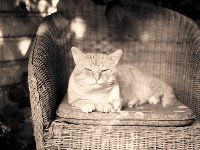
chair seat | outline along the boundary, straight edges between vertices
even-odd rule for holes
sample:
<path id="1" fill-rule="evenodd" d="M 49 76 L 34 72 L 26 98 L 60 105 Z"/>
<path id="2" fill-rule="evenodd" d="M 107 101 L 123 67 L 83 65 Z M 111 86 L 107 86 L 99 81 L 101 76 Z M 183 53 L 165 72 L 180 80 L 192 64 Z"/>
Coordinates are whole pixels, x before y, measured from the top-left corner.
<path id="1" fill-rule="evenodd" d="M 195 116 L 192 110 L 183 104 L 179 101 L 178 101 L 171 107 L 164 108 L 161 103 L 159 103 L 155 105 L 147 104 L 134 108 L 124 108 L 119 112 L 102 113 L 100 112 L 85 113 L 78 109 L 72 106 L 68 103 L 66 98 L 65 97 L 57 110 L 58 120 L 70 123 L 78 124 L 95 125 L 135 125 L 156 126 L 182 126 L 189 125 L 194 122 Z"/>
<path id="2" fill-rule="evenodd" d="M 53 150 L 58 149 L 66 150 L 70 149 L 74 149 L 101 150 L 136 150 L 142 149 L 143 150 L 149 150 L 158 149 L 162 150 L 169 149 L 174 149 L 183 150 L 181 149 L 195 150 L 199 149 L 199 139 L 200 141 L 199 135 L 200 127 L 199 129 L 200 122 L 196 121 L 190 126 L 178 127 L 163 127 L 141 126 L 112 126 L 94 125 L 74 124 L 63 122 L 60 117 L 54 120 L 49 128 L 45 130 L 45 139 L 44 144 L 45 149 L 49 149 Z"/>

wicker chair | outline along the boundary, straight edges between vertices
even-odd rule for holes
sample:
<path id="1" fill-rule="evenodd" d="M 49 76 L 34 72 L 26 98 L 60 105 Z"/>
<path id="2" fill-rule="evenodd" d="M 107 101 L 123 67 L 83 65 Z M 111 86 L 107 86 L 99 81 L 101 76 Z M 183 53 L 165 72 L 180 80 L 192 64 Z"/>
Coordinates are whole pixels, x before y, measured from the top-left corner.
<path id="1" fill-rule="evenodd" d="M 186 17 L 168 9 L 153 7 L 155 6 L 133 6 L 130 8 L 131 14 L 129 18 L 129 25 L 117 27 L 108 23 L 104 14 L 104 8 L 88 2 L 85 6 L 75 8 L 71 11 L 59 12 L 45 18 L 42 22 L 39 28 L 35 39 L 32 45 L 32 49 L 29 60 L 28 73 L 29 71 L 29 85 L 34 131 L 37 149 L 85 149 L 89 150 L 100 149 L 125 149 L 129 150 L 138 149 L 144 150 L 159 149 L 169 150 L 167 149 L 196 149 L 200 149 L 200 124 L 198 120 L 200 117 L 200 38 L 200 31 L 198 26 L 192 21 Z M 109 53 L 120 47 L 125 51 L 121 60 L 124 63 L 133 63 L 147 70 L 168 83 L 174 87 L 176 94 L 180 100 L 194 111 L 198 119 L 195 123 L 189 126 L 179 127 L 130 126 L 113 126 L 72 124 L 61 121 L 56 115 L 56 111 L 63 98 L 66 93 L 69 76 L 74 66 L 70 50 L 72 46 L 77 46 L 86 51 Z M 78 20 L 85 25 L 86 32 L 82 32 L 83 37 L 75 35 L 71 27 L 73 20 Z"/>

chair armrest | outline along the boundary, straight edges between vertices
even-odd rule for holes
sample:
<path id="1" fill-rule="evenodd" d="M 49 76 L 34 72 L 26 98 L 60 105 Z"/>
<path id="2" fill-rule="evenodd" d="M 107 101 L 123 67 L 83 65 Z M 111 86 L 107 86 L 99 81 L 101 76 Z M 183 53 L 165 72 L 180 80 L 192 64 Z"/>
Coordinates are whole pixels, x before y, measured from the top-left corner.
<path id="1" fill-rule="evenodd" d="M 32 111 L 32 114 L 33 122 L 35 126 L 43 126 L 48 127 L 50 122 L 51 122 L 55 115 L 56 99 L 57 95 L 56 88 L 56 74 L 54 61 L 55 57 L 53 51 L 54 47 L 52 43 L 52 39 L 50 35 L 49 27 L 44 23 L 42 23 L 39 28 L 36 37 L 33 42 L 31 49 L 31 53 L 29 57 L 28 74 L 29 87 L 30 95 L 30 99 Z"/>
<path id="2" fill-rule="evenodd" d="M 66 92 L 67 88 L 67 84 L 69 76 L 69 67 L 71 63 L 67 59 L 69 58 L 68 53 L 64 45 L 68 45 L 68 48 L 72 46 L 67 42 L 67 38 L 59 37 L 63 33 L 62 24 L 66 34 L 68 33 L 67 18 L 63 18 L 61 14 L 56 13 L 52 15 L 45 18 L 39 27 L 35 38 L 31 45 L 30 49 L 31 53 L 30 52 L 28 67 L 28 78 L 30 95 L 30 99 L 35 138 L 37 144 L 36 145 L 39 150 L 44 144 L 44 139 L 45 129 L 47 129 L 56 116 L 56 110 L 62 98 Z M 61 21 L 62 23 L 57 24 Z M 62 41 L 63 43 L 58 42 Z"/>
<path id="3" fill-rule="evenodd" d="M 192 39 L 193 37 L 192 43 L 191 41 L 192 52 L 191 69 L 192 73 L 191 74 L 191 78 L 193 78 L 193 80 L 192 87 L 188 87 L 188 90 L 191 90 L 191 99 L 189 103 L 189 107 L 193 109 L 198 119 L 200 120 L 200 87 L 200 29 L 197 25 L 196 30 L 193 30 Z"/>

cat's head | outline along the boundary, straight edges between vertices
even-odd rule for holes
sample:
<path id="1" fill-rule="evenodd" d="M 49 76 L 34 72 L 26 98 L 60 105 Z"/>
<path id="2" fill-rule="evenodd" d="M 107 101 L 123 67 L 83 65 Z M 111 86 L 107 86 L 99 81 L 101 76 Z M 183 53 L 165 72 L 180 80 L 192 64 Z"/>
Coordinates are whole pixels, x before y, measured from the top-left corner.
<path id="1" fill-rule="evenodd" d="M 75 64 L 76 64 L 74 71 L 74 77 L 78 84 L 82 86 L 90 86 L 96 88 L 98 88 L 114 84 L 117 80 L 117 73 L 116 66 L 122 54 L 122 50 L 118 50 L 113 53 L 109 55 L 97 53 L 83 53 L 82 51 L 75 47 L 72 47 L 71 49 Z"/>

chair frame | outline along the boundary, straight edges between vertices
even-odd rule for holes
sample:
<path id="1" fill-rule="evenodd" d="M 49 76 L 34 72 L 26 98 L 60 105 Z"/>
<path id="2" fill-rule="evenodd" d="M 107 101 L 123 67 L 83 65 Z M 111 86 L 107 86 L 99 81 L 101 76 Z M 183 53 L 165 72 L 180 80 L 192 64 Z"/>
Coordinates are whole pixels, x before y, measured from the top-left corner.
<path id="1" fill-rule="evenodd" d="M 189 19 L 174 12 L 166 9 L 156 9 L 157 13 L 161 12 L 162 13 L 166 11 L 167 15 L 175 15 L 176 17 L 180 15 L 188 27 L 191 28 L 193 42 L 189 40 L 191 47 L 194 47 L 192 54 L 193 58 L 192 62 L 194 62 L 191 70 L 193 70 L 197 76 L 194 77 L 192 91 L 193 92 L 192 97 L 196 101 L 185 102 L 195 113 L 198 118 L 193 125 L 182 127 L 163 127 L 141 126 L 104 126 L 100 125 L 98 126 L 78 124 L 72 124 L 63 122 L 56 118 L 56 110 L 66 91 L 67 86 L 67 81 L 63 81 L 66 84 L 63 91 L 56 86 L 51 89 L 49 88 L 62 81 L 57 81 L 61 76 L 52 76 L 52 72 L 56 72 L 56 70 L 50 68 L 51 65 L 57 68 L 59 63 L 55 58 L 60 55 L 53 51 L 51 55 L 49 51 L 42 51 L 43 49 L 48 48 L 54 49 L 52 42 L 55 37 L 47 38 L 52 35 L 53 30 L 50 26 L 52 22 L 52 18 L 56 18 L 60 19 L 62 13 L 57 13 L 50 16 L 42 22 L 39 28 L 35 39 L 32 45 L 32 50 L 29 58 L 28 71 L 28 76 L 32 116 L 36 146 L 38 150 L 49 149 L 114 149 L 155 149 L 193 149 L 195 150 L 200 149 L 200 123 L 198 120 L 200 117 L 200 84 L 199 80 L 200 74 L 200 30 L 198 26 Z M 48 85 L 44 79 L 48 77 L 49 78 Z M 50 99 L 51 97 L 52 101 L 44 101 L 44 99 Z M 48 74 L 44 71 L 50 69 Z M 51 93 L 55 92 L 53 99 Z M 49 59 L 52 55 L 53 60 Z M 43 69 L 39 66 L 45 66 Z M 40 30 L 44 28 L 44 31 Z"/>

